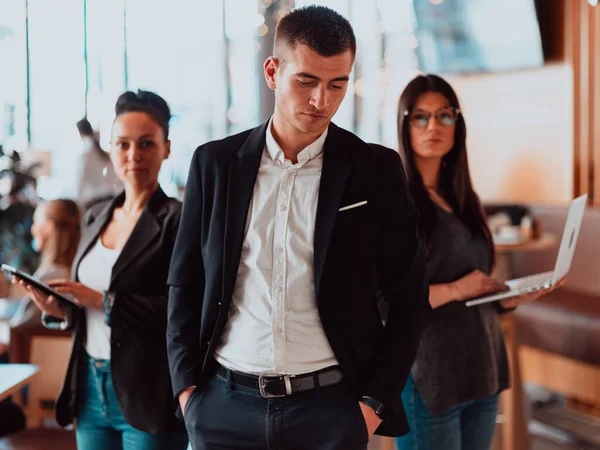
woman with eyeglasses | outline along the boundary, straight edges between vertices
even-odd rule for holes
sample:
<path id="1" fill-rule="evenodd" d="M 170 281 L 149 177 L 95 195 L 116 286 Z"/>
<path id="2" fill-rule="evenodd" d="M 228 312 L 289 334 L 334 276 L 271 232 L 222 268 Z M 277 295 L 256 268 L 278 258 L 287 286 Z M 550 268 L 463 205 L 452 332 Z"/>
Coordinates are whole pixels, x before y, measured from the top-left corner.
<path id="1" fill-rule="evenodd" d="M 489 448 L 493 437 L 498 409 L 498 394 L 509 387 L 509 367 L 498 315 L 519 305 L 536 299 L 547 291 L 466 308 L 464 300 L 504 290 L 506 286 L 490 276 L 494 263 L 494 245 L 481 206 L 470 179 L 466 148 L 466 126 L 455 92 L 446 81 L 436 75 L 421 75 L 412 80 L 403 91 L 399 101 L 398 128 L 400 151 L 407 173 L 410 188 L 420 216 L 419 229 L 427 250 L 427 272 L 430 282 L 430 303 L 433 309 L 430 322 L 423 333 L 419 350 L 402 396 L 411 430 L 409 434 L 397 439 L 398 450 L 484 450 Z"/>

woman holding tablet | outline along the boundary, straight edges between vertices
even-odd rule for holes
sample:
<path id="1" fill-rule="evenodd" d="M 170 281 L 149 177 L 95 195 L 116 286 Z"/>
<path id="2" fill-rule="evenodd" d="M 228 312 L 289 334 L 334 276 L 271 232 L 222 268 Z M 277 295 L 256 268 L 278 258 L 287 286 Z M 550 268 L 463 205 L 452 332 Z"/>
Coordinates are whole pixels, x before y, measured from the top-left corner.
<path id="1" fill-rule="evenodd" d="M 484 450 L 489 448 L 493 437 L 498 407 L 498 394 L 509 386 L 508 360 L 497 315 L 521 304 L 534 300 L 550 290 L 467 308 L 463 301 L 507 288 L 489 275 L 494 264 L 494 245 L 478 198 L 472 187 L 466 152 L 466 127 L 455 92 L 446 81 L 436 75 L 420 75 L 409 83 L 400 97 L 398 117 L 398 131 L 401 155 L 406 169 L 410 188 L 420 215 L 419 229 L 427 249 L 427 273 L 430 280 L 430 301 L 433 311 L 430 322 L 423 333 L 419 350 L 406 386 L 402 394 L 411 431 L 397 440 L 398 450 Z"/>
<path id="2" fill-rule="evenodd" d="M 167 197 L 158 184 L 158 175 L 162 162 L 170 155 L 170 142 L 168 138 L 170 111 L 166 102 L 158 95 L 145 91 L 123 93 L 116 102 L 116 117 L 112 129 L 110 157 L 116 172 L 125 185 L 125 191 L 113 199 L 91 206 L 83 220 L 81 241 L 73 265 L 72 280 L 49 280 L 48 285 L 61 294 L 69 294 L 81 308 L 71 307 L 28 286 L 29 295 L 45 314 L 44 322 L 47 327 L 73 328 L 73 349 L 64 385 L 56 405 L 57 421 L 64 426 L 76 420 L 77 447 L 83 450 L 110 449 L 186 449 L 188 436 L 183 425 L 175 418 L 176 405 L 172 395 L 166 354 L 167 287 L 166 283 L 169 263 L 179 223 L 181 204 L 177 200 Z"/>

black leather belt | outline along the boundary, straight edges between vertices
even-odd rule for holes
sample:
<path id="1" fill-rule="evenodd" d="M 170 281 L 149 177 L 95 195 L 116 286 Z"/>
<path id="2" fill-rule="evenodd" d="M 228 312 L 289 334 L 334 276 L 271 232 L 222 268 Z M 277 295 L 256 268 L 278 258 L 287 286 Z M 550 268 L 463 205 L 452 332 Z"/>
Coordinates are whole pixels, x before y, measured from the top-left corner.
<path id="1" fill-rule="evenodd" d="M 232 371 L 220 365 L 219 366 L 216 374 L 226 379 L 230 371 L 231 381 L 234 386 L 237 385 L 256 391 L 264 398 L 274 398 L 283 397 L 320 388 L 338 384 L 343 378 L 343 374 L 338 366 L 331 367 L 315 372 L 298 375 L 264 375 L 258 376 Z"/>

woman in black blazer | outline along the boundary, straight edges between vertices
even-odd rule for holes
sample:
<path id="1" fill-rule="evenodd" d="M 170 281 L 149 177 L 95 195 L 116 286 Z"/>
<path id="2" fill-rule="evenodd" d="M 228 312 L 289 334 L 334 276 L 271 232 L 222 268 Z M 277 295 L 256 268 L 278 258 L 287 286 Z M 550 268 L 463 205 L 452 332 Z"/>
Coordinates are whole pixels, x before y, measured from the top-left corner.
<path id="1" fill-rule="evenodd" d="M 168 197 L 158 185 L 158 174 L 162 163 L 170 154 L 168 135 L 169 107 L 162 98 L 152 92 L 140 91 L 122 94 L 116 104 L 116 118 L 112 128 L 111 159 L 117 173 L 125 186 L 124 192 L 114 198 L 91 206 L 83 220 L 82 238 L 73 264 L 72 280 L 53 280 L 48 283 L 59 292 L 71 295 L 81 308 L 61 306 L 54 298 L 45 296 L 28 285 L 29 294 L 43 312 L 45 326 L 73 330 L 73 349 L 64 385 L 56 405 L 57 421 L 64 426 L 76 420 L 77 448 L 84 450 L 109 449 L 186 449 L 187 435 L 184 427 L 175 417 L 176 406 L 172 396 L 166 349 L 167 291 L 167 274 L 180 217 L 181 203 Z"/>

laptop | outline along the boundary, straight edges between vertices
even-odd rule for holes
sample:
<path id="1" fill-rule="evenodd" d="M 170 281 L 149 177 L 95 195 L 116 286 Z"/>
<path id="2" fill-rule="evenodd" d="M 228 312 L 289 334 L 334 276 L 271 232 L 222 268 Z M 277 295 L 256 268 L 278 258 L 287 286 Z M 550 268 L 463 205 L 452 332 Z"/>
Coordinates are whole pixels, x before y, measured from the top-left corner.
<path id="1" fill-rule="evenodd" d="M 510 289 L 507 291 L 473 299 L 466 302 L 466 306 L 470 307 L 534 292 L 552 287 L 569 272 L 575 249 L 587 202 L 587 194 L 584 194 L 571 202 L 554 270 L 525 277 L 510 280 L 505 283 Z"/>

